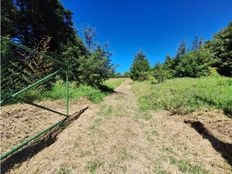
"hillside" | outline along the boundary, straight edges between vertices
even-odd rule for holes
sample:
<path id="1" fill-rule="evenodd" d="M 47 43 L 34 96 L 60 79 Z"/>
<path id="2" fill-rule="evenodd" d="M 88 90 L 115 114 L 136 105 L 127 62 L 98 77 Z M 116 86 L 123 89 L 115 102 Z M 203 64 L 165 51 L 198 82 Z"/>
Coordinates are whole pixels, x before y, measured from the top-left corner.
<path id="1" fill-rule="evenodd" d="M 203 112 L 196 112 L 188 116 L 180 116 L 173 117 L 171 113 L 167 111 L 142 111 L 137 103 L 138 99 L 132 91 L 132 84 L 135 84 L 130 79 L 126 79 L 115 91 L 112 95 L 108 96 L 99 104 L 83 103 L 79 103 L 78 108 L 88 105 L 90 107 L 81 116 L 60 133 L 54 143 L 30 157 L 20 165 L 13 166 L 15 167 L 7 172 L 10 173 L 66 173 L 64 174 L 73 173 L 231 173 L 231 158 L 228 158 L 228 151 L 220 151 L 214 142 L 206 137 L 213 134 L 218 143 L 222 141 L 218 133 L 222 133 L 226 127 L 220 127 L 221 123 L 232 124 L 231 119 L 227 117 L 221 112 L 217 111 Z M 207 134 L 203 136 L 190 126 L 195 116 L 205 125 Z M 214 130 L 213 124 L 207 124 L 208 117 L 212 118 L 210 123 L 218 123 L 219 132 L 210 133 Z M 232 144 L 230 134 L 228 134 L 228 139 L 222 139 L 226 148 L 225 142 Z M 227 127 L 230 132 L 232 127 Z"/>

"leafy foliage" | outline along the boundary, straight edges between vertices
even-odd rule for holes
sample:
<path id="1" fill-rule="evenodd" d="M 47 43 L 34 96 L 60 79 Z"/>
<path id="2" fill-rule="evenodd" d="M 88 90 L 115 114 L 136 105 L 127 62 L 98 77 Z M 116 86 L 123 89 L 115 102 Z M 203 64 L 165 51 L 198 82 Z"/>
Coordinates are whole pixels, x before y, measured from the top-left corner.
<path id="1" fill-rule="evenodd" d="M 66 10 L 58 0 L 37 0 L 33 1 L 19 0 L 14 1 L 12 0 L 5 0 L 1 9 L 2 15 L 2 36 L 5 38 L 1 45 L 2 61 L 2 65 L 5 66 L 10 62 L 16 62 L 20 64 L 26 63 L 30 70 L 34 71 L 36 68 L 37 74 L 43 74 L 45 66 L 49 66 L 49 69 L 54 69 L 59 68 L 59 64 L 53 64 L 45 65 L 48 63 L 44 59 L 45 53 L 69 65 L 69 80 L 74 81 L 79 85 L 84 84 L 94 86 L 100 86 L 104 80 L 112 76 L 114 69 L 110 59 L 111 54 L 104 48 L 94 42 L 95 30 L 90 27 L 86 28 L 84 32 L 86 46 L 77 34 L 73 26 L 72 19 L 72 13 L 68 10 Z M 23 52 L 19 54 L 18 50 L 12 47 L 10 43 L 15 43 L 35 49 L 40 52 L 42 56 L 33 57 Z M 40 43 L 40 47 L 46 47 L 46 52 L 41 49 L 37 49 L 37 44 Z M 44 38 L 50 38 L 48 43 L 43 42 Z"/>
<path id="2" fill-rule="evenodd" d="M 232 77 L 232 21 L 227 27 L 220 32 L 216 34 L 212 40 L 207 42 L 205 46 L 208 49 L 214 54 L 216 61 L 215 65 L 214 66 L 218 68 L 218 72 L 222 75 L 228 76 Z"/>
<path id="3" fill-rule="evenodd" d="M 99 86 L 105 80 L 112 76 L 113 72 L 113 66 L 108 56 L 107 55 L 108 53 L 103 50 L 100 49 L 96 51 L 87 56 L 83 56 L 78 59 L 79 65 L 79 66 L 77 69 L 79 73 L 79 79 L 80 83 L 83 83 L 88 85 Z"/>
<path id="4" fill-rule="evenodd" d="M 213 56 L 206 50 L 198 50 L 200 51 L 190 52 L 181 57 L 176 68 L 176 76 L 179 77 L 197 77 L 206 76 L 210 74 L 210 68 L 213 63 Z"/>
<path id="5" fill-rule="evenodd" d="M 181 43 L 177 51 L 176 57 L 172 58 L 169 56 L 167 56 L 165 61 L 163 64 L 159 64 L 159 63 L 155 65 L 152 71 L 153 76 L 159 81 L 157 82 L 163 82 L 164 80 L 179 77 L 194 77 L 211 76 L 215 76 L 222 75 L 232 77 L 232 23 L 227 27 L 223 30 L 215 35 L 213 39 L 209 41 L 204 45 L 202 37 L 200 40 L 197 36 L 194 39 L 191 51 L 187 51 L 186 44 L 183 40 Z"/>
<path id="6" fill-rule="evenodd" d="M 134 61 L 131 67 L 130 72 L 131 78 L 134 80 L 144 80 L 148 79 L 149 75 L 150 67 L 148 60 L 147 61 L 146 57 L 142 51 L 139 51 L 135 56 Z"/>

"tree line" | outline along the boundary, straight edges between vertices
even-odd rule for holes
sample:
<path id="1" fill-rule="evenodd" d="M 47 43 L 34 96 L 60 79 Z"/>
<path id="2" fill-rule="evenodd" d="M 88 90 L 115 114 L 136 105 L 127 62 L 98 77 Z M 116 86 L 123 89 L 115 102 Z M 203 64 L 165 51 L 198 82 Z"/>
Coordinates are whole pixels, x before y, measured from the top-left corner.
<path id="1" fill-rule="evenodd" d="M 24 65 L 27 57 L 27 62 L 28 60 L 29 54 L 26 55 L 18 54 L 18 50 L 12 47 L 10 43 L 16 43 L 36 50 L 45 53 L 53 58 L 66 63 L 69 65 L 69 79 L 77 82 L 77 84 L 85 84 L 95 86 L 100 86 L 103 81 L 108 78 L 111 77 L 114 72 L 114 65 L 112 64 L 110 59 L 111 53 L 107 51 L 107 47 L 99 45 L 93 40 L 96 33 L 94 28 L 86 27 L 83 32 L 84 36 L 83 41 L 79 36 L 79 32 L 74 28 L 72 18 L 72 12 L 64 8 L 59 0 L 5 0 L 1 2 L 1 50 L 2 60 L 1 65 L 3 68 L 13 62 L 20 63 Z M 46 49 L 42 46 L 38 47 L 39 42 L 46 44 Z M 46 61 L 40 60 L 40 68 L 42 64 L 46 64 Z M 56 66 L 55 64 L 51 66 Z"/>
<path id="2" fill-rule="evenodd" d="M 157 63 L 154 67 L 150 67 L 148 60 L 145 55 L 141 50 L 135 55 L 134 60 L 129 72 L 124 73 L 126 76 L 130 76 L 134 80 L 144 80 L 148 79 L 152 77 L 161 82 L 168 79 L 179 77 L 191 77 L 195 78 L 204 76 L 217 75 L 232 77 L 232 23 L 231 23 L 221 31 L 215 34 L 212 40 L 210 40 L 204 43 L 202 38 L 201 40 L 196 36 L 192 44 L 192 46 L 189 50 L 185 41 L 182 41 L 179 46 L 175 58 L 167 55 L 165 60 L 163 64 Z"/>

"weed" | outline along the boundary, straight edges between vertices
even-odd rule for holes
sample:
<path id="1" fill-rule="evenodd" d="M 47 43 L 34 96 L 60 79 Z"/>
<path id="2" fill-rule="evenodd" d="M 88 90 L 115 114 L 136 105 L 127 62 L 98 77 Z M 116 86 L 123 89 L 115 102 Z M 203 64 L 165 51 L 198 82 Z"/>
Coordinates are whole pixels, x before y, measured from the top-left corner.
<path id="1" fill-rule="evenodd" d="M 127 160 L 132 158 L 132 155 L 128 152 L 126 148 L 121 148 L 123 149 L 119 149 L 118 158 L 121 160 Z"/>
<path id="2" fill-rule="evenodd" d="M 103 163 L 97 160 L 94 161 L 88 161 L 87 164 L 87 168 L 91 174 L 97 173 L 96 172 L 97 168 L 101 166 L 102 164 Z"/>
<path id="3" fill-rule="evenodd" d="M 207 174 L 208 172 L 208 171 L 204 169 L 200 166 L 191 164 L 189 161 L 185 160 L 178 160 L 174 158 L 171 158 L 170 161 L 170 163 L 178 167 L 179 170 L 184 173 L 200 174 Z"/>
<path id="4" fill-rule="evenodd" d="M 67 167 L 66 165 L 61 165 L 59 169 L 58 174 L 69 174 L 70 172 L 70 171 Z"/>

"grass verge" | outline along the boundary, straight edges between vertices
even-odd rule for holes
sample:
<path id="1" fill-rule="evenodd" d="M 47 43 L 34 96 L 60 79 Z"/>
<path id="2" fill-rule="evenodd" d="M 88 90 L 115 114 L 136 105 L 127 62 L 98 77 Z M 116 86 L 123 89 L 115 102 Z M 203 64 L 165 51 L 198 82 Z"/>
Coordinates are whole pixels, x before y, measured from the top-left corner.
<path id="1" fill-rule="evenodd" d="M 116 87 L 120 85 L 123 81 L 123 79 L 108 79 L 110 80 L 106 80 L 100 88 L 98 88 L 81 84 L 82 85 L 77 86 L 76 84 L 71 82 L 69 86 L 69 98 L 72 100 L 77 100 L 82 97 L 86 97 L 89 100 L 95 103 L 98 103 L 102 101 L 105 96 L 113 92 Z M 64 81 L 60 80 L 58 80 L 53 86 L 50 90 L 43 90 L 40 88 L 36 88 L 29 91 L 22 95 L 22 98 L 30 101 L 39 100 L 53 100 L 64 99 L 66 94 L 65 92 L 66 90 Z"/>

